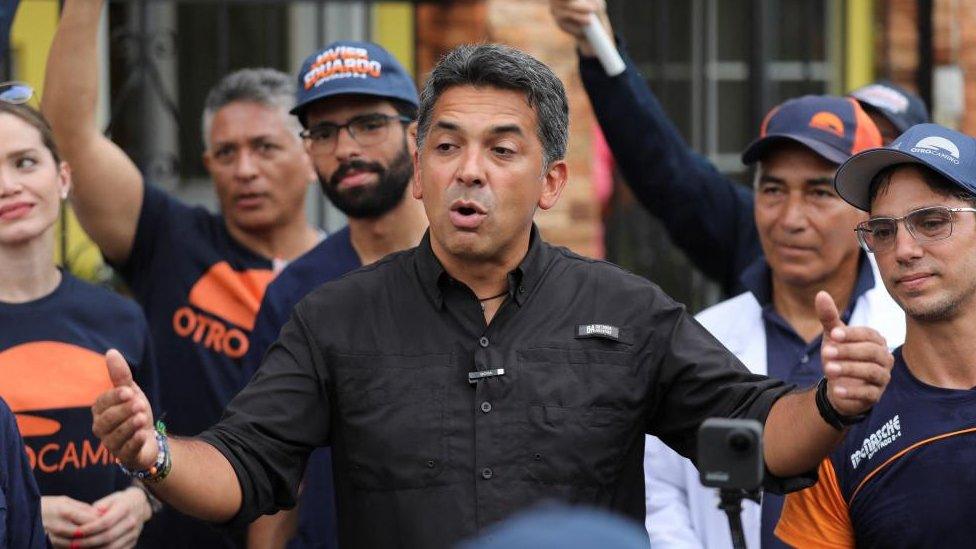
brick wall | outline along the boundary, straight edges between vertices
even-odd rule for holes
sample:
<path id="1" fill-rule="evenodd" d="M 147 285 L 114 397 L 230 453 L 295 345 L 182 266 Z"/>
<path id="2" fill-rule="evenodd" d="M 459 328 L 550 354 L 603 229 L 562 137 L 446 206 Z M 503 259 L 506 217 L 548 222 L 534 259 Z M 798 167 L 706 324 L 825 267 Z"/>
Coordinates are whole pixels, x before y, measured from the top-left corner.
<path id="1" fill-rule="evenodd" d="M 573 40 L 558 29 L 549 14 L 547 0 L 474 0 L 441 5 L 420 5 L 417 13 L 418 61 L 418 80 L 422 80 L 439 57 L 453 46 L 467 42 L 489 41 L 507 44 L 524 50 L 552 67 L 566 87 L 570 105 L 570 142 L 567 158 L 570 180 L 558 204 L 550 211 L 537 213 L 536 220 L 547 240 L 587 256 L 602 256 L 602 223 L 590 176 L 591 164 L 591 137 L 595 121 L 577 72 L 576 58 Z"/>
<path id="2" fill-rule="evenodd" d="M 976 3 L 971 0 L 935 0 L 933 18 L 933 61 L 935 66 L 958 67 L 962 71 L 964 83 L 964 106 L 957 120 L 941 120 L 971 135 L 976 135 Z M 879 0 L 879 26 L 882 30 L 883 39 L 879 41 L 878 74 L 887 76 L 910 89 L 916 89 L 916 74 L 918 69 L 917 0 Z M 932 105 L 934 111 L 938 110 L 939 105 Z"/>

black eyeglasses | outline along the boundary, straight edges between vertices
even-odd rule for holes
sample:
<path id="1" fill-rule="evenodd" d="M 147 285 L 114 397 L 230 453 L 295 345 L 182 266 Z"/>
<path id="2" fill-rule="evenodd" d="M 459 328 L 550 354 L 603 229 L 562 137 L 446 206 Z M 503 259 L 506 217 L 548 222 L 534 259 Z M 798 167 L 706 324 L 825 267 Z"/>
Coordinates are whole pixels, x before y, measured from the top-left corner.
<path id="1" fill-rule="evenodd" d="M 27 102 L 33 97 L 34 91 L 32 87 L 24 82 L 14 81 L 0 83 L 0 100 L 12 104 L 22 104 Z"/>
<path id="2" fill-rule="evenodd" d="M 946 239 L 951 236 L 952 232 L 954 212 L 976 212 L 976 208 L 952 208 L 941 206 L 933 206 L 916 210 L 901 217 L 877 217 L 858 224 L 855 230 L 859 242 L 866 251 L 873 253 L 884 253 L 894 248 L 896 240 L 898 222 L 903 222 L 907 230 L 918 243 L 926 243 Z"/>
<path id="3" fill-rule="evenodd" d="M 345 128 L 354 141 L 363 146 L 371 146 L 383 142 L 387 136 L 391 121 L 398 121 L 405 124 L 411 122 L 411 118 L 401 115 L 388 115 L 377 113 L 355 117 L 344 124 L 321 123 L 301 132 L 300 136 L 311 141 L 312 152 L 316 154 L 329 154 L 335 151 L 340 131 Z"/>

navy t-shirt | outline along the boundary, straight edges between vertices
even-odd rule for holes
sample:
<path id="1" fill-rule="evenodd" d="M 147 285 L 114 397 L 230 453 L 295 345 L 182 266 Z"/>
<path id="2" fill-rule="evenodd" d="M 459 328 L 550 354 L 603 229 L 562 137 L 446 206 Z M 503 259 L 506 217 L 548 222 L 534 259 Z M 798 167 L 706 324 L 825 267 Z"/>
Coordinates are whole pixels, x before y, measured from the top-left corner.
<path id="1" fill-rule="evenodd" d="M 119 470 L 106 446 L 92 432 L 91 407 L 99 395 L 112 387 L 103 354 L 111 348 L 118 349 L 129 363 L 135 379 L 154 405 L 156 400 L 156 370 L 147 324 L 137 304 L 109 291 L 86 283 L 64 272 L 61 282 L 52 293 L 33 301 L 18 304 L 0 302 L 0 394 L 12 408 L 25 443 L 26 454 L 42 495 L 63 495 L 89 503 L 129 486 L 132 481 Z"/>
<path id="2" fill-rule="evenodd" d="M 195 435 L 218 421 L 226 404 L 245 385 L 248 378 L 242 369 L 242 359 L 250 345 L 250 333 L 264 292 L 274 275 L 271 261 L 243 247 L 230 236 L 222 216 L 213 214 L 201 207 L 189 207 L 152 185 L 147 185 L 130 258 L 118 269 L 146 313 L 160 365 L 160 411 L 170 433 L 185 436 Z M 220 529 L 165 507 L 147 527 L 142 539 L 143 544 L 153 547 L 243 547 L 245 530 Z"/>
<path id="3" fill-rule="evenodd" d="M 789 495 L 776 534 L 793 546 L 822 546 L 900 548 L 921 547 L 971 547 L 973 543 L 972 525 L 976 523 L 973 489 L 976 484 L 976 389 L 960 390 L 940 388 L 923 383 L 910 372 L 899 347 L 894 353 L 895 361 L 889 385 L 865 421 L 850 428 L 843 441 L 821 465 L 819 482 L 814 487 Z"/>
<path id="4" fill-rule="evenodd" d="M 5 401 L 0 397 L 0 547 L 35 549 L 47 547 L 46 538 L 42 523 L 40 505 L 40 495 L 24 450 L 24 443 L 19 433 L 14 416 Z"/>
<path id="5" fill-rule="evenodd" d="M 274 276 L 271 261 L 248 250 L 232 239 L 221 216 L 210 213 L 204 208 L 187 206 L 152 185 L 147 185 L 130 258 L 119 270 L 147 315 L 160 367 L 160 406 L 170 433 L 186 436 L 195 435 L 218 421 L 226 404 L 247 383 L 240 362 L 250 346 L 250 334 L 264 291 Z"/>
<path id="6" fill-rule="evenodd" d="M 361 262 L 351 243 L 349 229 L 347 227 L 335 233 L 288 266 L 269 286 L 263 300 L 251 338 L 251 347 L 245 358 L 245 368 L 250 376 L 257 370 L 265 352 L 278 338 L 279 332 L 288 320 L 295 305 L 315 288 L 360 267 Z M 299 527 L 296 536 L 289 544 L 290 549 L 336 547 L 336 523 L 331 455 L 329 448 L 320 448 L 312 453 L 308 461 L 299 506 Z"/>

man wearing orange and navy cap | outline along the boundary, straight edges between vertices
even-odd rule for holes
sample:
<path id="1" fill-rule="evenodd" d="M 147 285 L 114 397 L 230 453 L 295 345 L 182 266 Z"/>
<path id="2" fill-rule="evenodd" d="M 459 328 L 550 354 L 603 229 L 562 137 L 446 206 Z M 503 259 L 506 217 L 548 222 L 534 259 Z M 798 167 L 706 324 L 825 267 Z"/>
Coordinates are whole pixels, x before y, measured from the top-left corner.
<path id="1" fill-rule="evenodd" d="M 651 215 L 661 222 L 673 243 L 707 276 L 721 285 L 727 295 L 735 295 L 745 290 L 740 275 L 762 252 L 752 218 L 753 196 L 749 190 L 721 172 L 705 157 L 696 153 L 685 141 L 628 55 L 623 44 L 617 44 L 627 68 L 621 75 L 608 76 L 582 31 L 595 13 L 609 34 L 613 33 L 603 0 L 550 0 L 550 9 L 560 28 L 576 38 L 580 76 L 600 125 L 624 179 L 638 200 Z M 921 100 L 889 82 L 880 81 L 851 93 L 874 121 L 897 127 L 896 135 L 912 124 L 927 121 L 928 114 Z"/>
<path id="2" fill-rule="evenodd" d="M 821 465 L 818 485 L 788 497 L 775 535 L 796 547 L 972 547 L 972 526 L 976 518 L 972 492 L 976 477 L 976 369 L 972 360 L 976 350 L 976 283 L 976 139 L 935 124 L 917 124 L 887 146 L 855 155 L 838 169 L 834 182 L 839 196 L 871 217 L 855 228 L 862 246 L 876 258 L 882 281 L 905 312 L 906 337 L 904 346 L 895 350 L 890 385 L 863 422 L 852 427 L 845 438 Z"/>
<path id="3" fill-rule="evenodd" d="M 830 185 L 837 167 L 854 153 L 880 146 L 880 134 L 854 99 L 829 96 L 806 96 L 783 103 L 767 114 L 758 137 L 743 154 L 743 163 L 757 165 L 754 187 L 753 218 L 763 254 L 744 270 L 741 280 L 747 291 L 700 313 L 697 319 L 751 370 L 806 387 L 816 386 L 823 373 L 821 361 L 822 326 L 813 302 L 816 294 L 823 289 L 833 297 L 841 322 L 874 327 L 892 344 L 899 344 L 903 337 L 902 314 L 880 283 L 872 262 L 860 250 L 850 228 L 864 217 L 840 198 Z M 647 527 L 653 545 L 731 546 L 726 516 L 717 508 L 718 494 L 701 486 L 694 465 L 665 446 L 659 439 L 648 437 L 645 464 L 648 506 Z M 743 513 L 744 531 L 750 547 L 781 547 L 773 533 L 782 505 L 782 497 L 766 494 L 761 507 L 748 501 Z"/>

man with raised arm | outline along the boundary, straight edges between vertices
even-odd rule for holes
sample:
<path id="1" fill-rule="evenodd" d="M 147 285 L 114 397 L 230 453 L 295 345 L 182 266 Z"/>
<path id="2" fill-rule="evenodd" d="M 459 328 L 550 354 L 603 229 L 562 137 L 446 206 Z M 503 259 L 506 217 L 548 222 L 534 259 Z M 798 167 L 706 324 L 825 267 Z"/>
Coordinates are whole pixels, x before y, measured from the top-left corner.
<path id="1" fill-rule="evenodd" d="M 160 406 L 171 432 L 194 436 L 219 418 L 222 409 L 248 380 L 240 362 L 249 347 L 250 333 L 265 289 L 280 264 L 301 255 L 320 240 L 320 233 L 307 222 L 304 211 L 305 194 L 315 175 L 298 133 L 301 127 L 289 113 L 295 99 L 291 77 L 270 69 L 248 69 L 226 76 L 210 91 L 203 115 L 204 162 L 213 180 L 221 213 L 217 215 L 184 204 L 145 180 L 133 163 L 96 125 L 98 27 L 104 2 L 100 0 L 68 0 L 65 5 L 48 60 L 42 109 L 51 122 L 57 141 L 74 172 L 73 206 L 82 224 L 109 262 L 120 272 L 146 313 L 160 364 Z M 243 542 L 243 532 L 218 532 L 206 525 L 189 523 L 166 510 L 147 528 L 146 537 L 154 543 L 188 546 L 240 546 Z"/>
<path id="2" fill-rule="evenodd" d="M 613 36 L 604 0 L 550 0 L 550 8 L 556 22 L 562 30 L 576 38 L 580 76 L 604 135 L 626 182 L 647 211 L 662 223 L 672 240 L 704 274 L 721 285 L 727 295 L 734 296 L 748 290 L 739 277 L 763 252 L 753 219 L 754 196 L 750 189 L 722 173 L 705 157 L 694 152 L 671 121 L 622 46 L 621 53 L 627 67 L 624 73 L 612 77 L 607 75 L 582 31 L 594 13 L 606 32 Z M 863 88 L 854 96 L 873 119 L 899 126 L 927 121 L 927 112 L 919 99 L 891 85 L 880 88 Z"/>
<path id="3" fill-rule="evenodd" d="M 752 371 L 804 387 L 815 386 L 822 377 L 824 365 L 821 361 L 822 327 L 813 303 L 815 294 L 826 290 L 840 307 L 842 321 L 877 329 L 892 347 L 900 344 L 904 338 L 903 315 L 886 291 L 869 256 L 860 249 L 849 227 L 864 219 L 863 213 L 847 204 L 833 190 L 831 182 L 839 164 L 854 154 L 880 145 L 880 135 L 872 122 L 853 99 L 828 96 L 806 96 L 784 102 L 769 113 L 760 131 L 760 137 L 745 150 L 742 162 L 756 165 L 753 189 L 755 226 L 764 253 L 747 268 L 740 280 L 749 290 L 697 314 L 697 320 Z M 701 485 L 696 467 L 655 438 L 648 437 L 645 467 L 648 511 L 646 525 L 653 546 L 728 548 L 732 546 L 727 518 L 719 508 L 719 492 Z M 750 547 L 783 547 L 773 534 L 783 502 L 780 495 L 766 493 L 760 506 L 746 500 L 742 514 L 743 532 Z"/>

